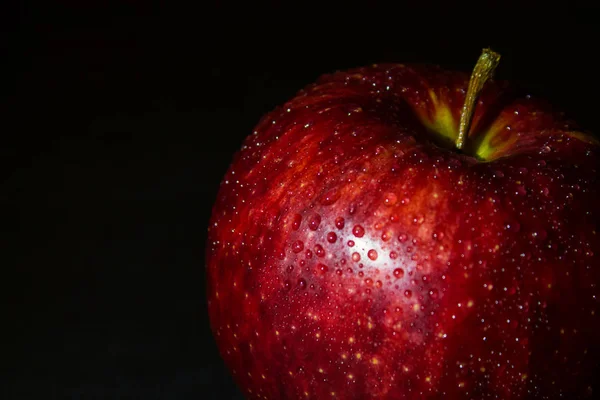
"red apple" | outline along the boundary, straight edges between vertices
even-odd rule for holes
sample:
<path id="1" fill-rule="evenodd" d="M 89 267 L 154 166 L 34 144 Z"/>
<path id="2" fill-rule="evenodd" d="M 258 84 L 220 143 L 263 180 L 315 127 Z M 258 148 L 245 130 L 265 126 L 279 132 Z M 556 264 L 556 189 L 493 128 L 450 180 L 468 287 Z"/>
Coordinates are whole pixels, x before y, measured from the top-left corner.
<path id="1" fill-rule="evenodd" d="M 600 192 L 597 178 L 600 158 L 598 142 L 541 101 L 529 96 L 519 98 L 508 84 L 488 79 L 495 60 L 494 53 L 485 50 L 472 75 L 424 65 L 375 65 L 323 76 L 281 107 L 266 115 L 246 140 L 222 182 L 210 224 L 207 249 L 208 299 L 211 324 L 220 351 L 239 386 L 249 399 L 536 399 L 592 397 L 598 393 L 594 383 L 600 360 L 599 288 L 600 278 Z"/>

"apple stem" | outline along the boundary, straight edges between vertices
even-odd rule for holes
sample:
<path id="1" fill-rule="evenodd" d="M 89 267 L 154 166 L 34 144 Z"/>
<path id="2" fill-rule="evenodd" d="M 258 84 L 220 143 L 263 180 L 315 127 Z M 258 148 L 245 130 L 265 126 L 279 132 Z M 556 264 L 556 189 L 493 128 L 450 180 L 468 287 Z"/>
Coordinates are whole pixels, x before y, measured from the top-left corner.
<path id="1" fill-rule="evenodd" d="M 463 149 L 465 142 L 467 138 L 472 121 L 477 100 L 486 82 L 492 77 L 500 59 L 500 55 L 486 47 L 482 52 L 475 66 L 471 75 L 463 107 L 461 112 L 460 119 L 458 136 L 455 143 L 458 150 Z"/>

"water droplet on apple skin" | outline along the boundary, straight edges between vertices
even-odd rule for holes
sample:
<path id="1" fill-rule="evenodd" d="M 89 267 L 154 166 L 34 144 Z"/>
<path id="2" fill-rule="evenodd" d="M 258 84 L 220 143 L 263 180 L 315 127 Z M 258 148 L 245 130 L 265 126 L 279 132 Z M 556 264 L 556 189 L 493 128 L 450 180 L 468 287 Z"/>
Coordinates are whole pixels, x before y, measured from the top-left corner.
<path id="1" fill-rule="evenodd" d="M 359 253 L 357 252 L 352 253 L 352 257 L 351 255 L 353 261 L 356 262 L 360 261 L 361 257 Z"/>
<path id="2" fill-rule="evenodd" d="M 355 204 L 351 204 L 353 205 L 350 205 L 348 209 L 348 213 L 351 215 L 354 215 L 355 214 L 357 210 L 357 206 Z"/>
<path id="3" fill-rule="evenodd" d="M 307 285 L 306 280 L 302 278 L 301 277 L 298 281 L 298 285 L 301 290 L 302 290 L 306 289 Z"/>
<path id="4" fill-rule="evenodd" d="M 335 224 L 336 228 L 341 229 L 343 229 L 345 224 L 345 219 L 342 217 L 337 217 L 335 220 Z"/>
<path id="5" fill-rule="evenodd" d="M 424 223 L 425 219 L 426 218 L 422 215 L 417 215 L 413 217 L 413 221 L 412 221 L 414 225 L 421 225 Z"/>
<path id="6" fill-rule="evenodd" d="M 302 241 L 298 240 L 292 244 L 292 251 L 297 254 L 298 253 L 300 253 L 304 248 L 304 244 Z"/>
<path id="7" fill-rule="evenodd" d="M 302 216 L 299 214 L 295 214 L 293 218 L 292 225 L 292 229 L 296 231 L 299 229 L 302 220 Z"/>
<path id="8" fill-rule="evenodd" d="M 338 201 L 340 197 L 340 195 L 337 189 L 332 189 L 327 192 L 321 197 L 320 203 L 325 206 L 332 205 Z"/>
<path id="9" fill-rule="evenodd" d="M 363 237 L 365 232 L 364 228 L 360 225 L 355 225 L 353 228 L 352 232 L 354 236 L 358 238 L 362 238 Z"/>
<path id="10" fill-rule="evenodd" d="M 393 274 L 395 278 L 399 279 L 403 278 L 403 277 L 405 273 L 403 269 L 401 268 L 396 268 L 395 270 L 394 268 Z"/>
<path id="11" fill-rule="evenodd" d="M 318 228 L 321 222 L 321 217 L 319 214 L 315 214 L 310 217 L 308 222 L 309 226 L 309 229 L 316 231 Z"/>
<path id="12" fill-rule="evenodd" d="M 372 260 L 373 261 L 377 260 L 378 256 L 377 251 L 373 249 L 370 249 L 368 252 L 368 258 Z"/>
<path id="13" fill-rule="evenodd" d="M 384 196 L 384 204 L 387 206 L 392 206 L 396 204 L 398 199 L 395 193 L 389 193 Z"/>
<path id="14" fill-rule="evenodd" d="M 337 241 L 337 236 L 335 232 L 329 232 L 327 235 L 327 240 L 328 242 L 333 244 L 334 243 Z"/>
<path id="15" fill-rule="evenodd" d="M 319 274 L 323 274 L 327 273 L 329 269 L 327 265 L 320 263 L 318 263 L 316 267 L 317 271 Z"/>
<path id="16" fill-rule="evenodd" d="M 319 244 L 316 244 L 314 248 L 315 253 L 317 256 L 318 257 L 324 257 L 325 255 L 325 251 L 323 247 Z"/>

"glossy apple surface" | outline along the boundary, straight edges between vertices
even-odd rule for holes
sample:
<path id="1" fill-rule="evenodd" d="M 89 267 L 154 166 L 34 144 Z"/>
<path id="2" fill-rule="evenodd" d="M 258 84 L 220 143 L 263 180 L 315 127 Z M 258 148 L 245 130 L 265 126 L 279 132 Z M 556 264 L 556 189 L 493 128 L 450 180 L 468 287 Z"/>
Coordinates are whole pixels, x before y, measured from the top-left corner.
<path id="1" fill-rule="evenodd" d="M 244 143 L 222 182 L 210 224 L 207 254 L 209 310 L 213 332 L 222 354 L 235 379 L 249 399 L 510 399 L 591 398 L 600 392 L 593 382 L 598 372 L 600 342 L 599 301 L 600 263 L 598 167 L 600 150 L 597 142 L 538 99 L 520 96 L 506 84 L 489 81 L 479 99 L 464 152 L 452 149 L 470 75 L 422 65 L 376 65 L 324 76 L 300 92 L 295 98 L 265 116 Z"/>

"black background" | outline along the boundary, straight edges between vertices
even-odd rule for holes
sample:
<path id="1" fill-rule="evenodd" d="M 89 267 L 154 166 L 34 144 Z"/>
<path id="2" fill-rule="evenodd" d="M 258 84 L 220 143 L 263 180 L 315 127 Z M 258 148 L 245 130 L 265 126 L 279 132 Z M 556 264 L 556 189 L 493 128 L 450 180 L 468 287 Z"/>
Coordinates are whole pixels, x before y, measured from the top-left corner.
<path id="1" fill-rule="evenodd" d="M 597 46 L 599 9 L 595 6 L 572 3 L 551 9 L 543 3 L 466 8 L 426 3 L 415 5 L 300 3 L 262 3 L 244 6 L 223 2 L 208 2 L 194 6 L 152 5 L 142 1 L 55 1 L 45 5 L 7 2 L 2 4 L 0 103 L 1 210 L 0 309 L 0 399 L 241 399 L 219 356 L 208 326 L 203 258 L 207 223 L 220 181 L 234 153 L 262 115 L 325 72 L 377 62 L 428 62 L 469 71 L 483 47 L 490 46 L 503 55 L 497 75 L 547 98 L 592 131 L 599 132 Z"/>

